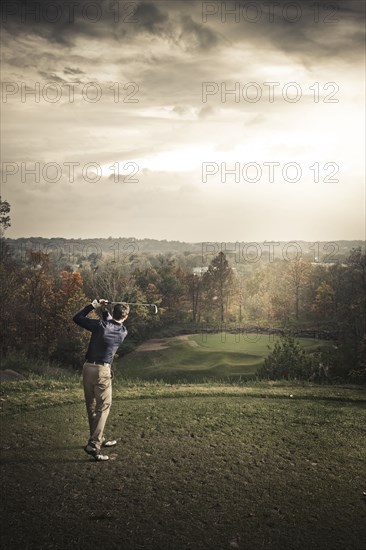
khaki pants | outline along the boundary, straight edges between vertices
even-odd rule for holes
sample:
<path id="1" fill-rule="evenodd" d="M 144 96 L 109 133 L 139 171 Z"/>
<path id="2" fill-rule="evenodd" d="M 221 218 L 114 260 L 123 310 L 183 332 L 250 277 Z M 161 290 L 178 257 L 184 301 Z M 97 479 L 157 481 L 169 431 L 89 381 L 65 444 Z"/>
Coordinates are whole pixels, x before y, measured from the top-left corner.
<path id="1" fill-rule="evenodd" d="M 83 366 L 83 383 L 85 400 L 88 417 L 90 433 L 89 444 L 94 445 L 99 451 L 102 444 L 105 424 L 108 416 L 112 401 L 112 377 L 110 367 L 91 364 L 87 362 Z"/>

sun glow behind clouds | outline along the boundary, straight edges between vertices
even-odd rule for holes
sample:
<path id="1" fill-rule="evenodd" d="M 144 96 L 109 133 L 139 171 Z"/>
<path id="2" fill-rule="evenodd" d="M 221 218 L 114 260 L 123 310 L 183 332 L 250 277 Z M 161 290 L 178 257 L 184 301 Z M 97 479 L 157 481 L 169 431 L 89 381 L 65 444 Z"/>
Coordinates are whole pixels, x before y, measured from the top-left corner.
<path id="1" fill-rule="evenodd" d="M 2 194 L 13 205 L 14 220 L 8 236 L 27 234 L 88 236 L 92 230 L 89 215 L 108 199 L 111 215 L 105 227 L 106 235 L 127 232 L 142 237 L 191 239 L 212 238 L 237 240 L 239 234 L 252 239 L 301 238 L 351 238 L 364 235 L 364 197 L 364 72 L 361 18 L 360 2 L 341 0 L 337 25 L 321 23 L 331 10 L 322 10 L 319 22 L 305 16 L 297 23 L 285 24 L 280 15 L 272 24 L 263 16 L 257 25 L 243 20 L 238 25 L 231 15 L 223 25 L 219 13 L 203 25 L 201 3 L 177 1 L 173 2 L 140 2 L 144 16 L 138 24 L 115 26 L 107 22 L 73 25 L 27 25 L 27 34 L 19 21 L 4 42 L 3 80 L 33 83 L 55 75 L 65 82 L 80 80 L 73 103 L 64 95 L 59 103 L 35 102 L 31 95 L 22 103 L 19 93 L 2 104 L 4 134 L 4 161 L 60 163 L 64 179 L 55 183 L 22 181 L 20 171 L 3 188 Z M 88 82 L 101 83 L 102 99 L 95 103 L 83 100 L 81 89 Z M 302 171 L 300 180 L 291 184 L 282 177 L 285 165 L 296 162 Z M 75 181 L 71 182 L 65 174 L 64 162 L 77 162 Z M 214 88 L 204 102 L 202 90 L 205 83 Z M 244 89 L 252 81 L 259 88 L 259 101 L 252 101 L 256 86 Z M 274 182 L 269 181 L 269 163 L 276 163 Z M 128 102 L 132 88 L 122 88 L 132 81 L 139 89 Z M 204 182 L 203 164 L 211 163 L 211 172 Z M 324 181 L 333 171 L 336 163 L 339 167 L 331 184 Z M 300 87 L 299 101 L 290 102 L 296 92 L 293 81 Z M 119 101 L 115 101 L 116 82 L 121 84 Z M 87 166 L 92 183 L 83 176 L 82 167 Z M 319 166 L 319 182 L 315 182 L 315 166 Z M 263 174 L 256 182 L 256 164 Z M 275 88 L 270 102 L 269 82 Z M 124 225 L 120 224 L 121 204 Z M 290 168 L 289 179 L 295 172 Z"/>
<path id="2" fill-rule="evenodd" d="M 213 153 L 214 147 L 210 145 L 197 144 L 195 145 L 163 151 L 153 156 L 149 156 L 131 159 L 127 162 L 134 162 L 138 167 L 139 171 L 146 169 L 155 172 L 189 172 L 201 167 L 203 161 L 218 155 Z M 103 176 L 110 175 L 110 165 L 105 164 L 101 167 Z M 126 161 L 119 161 L 119 167 L 122 169 L 127 164 Z"/>

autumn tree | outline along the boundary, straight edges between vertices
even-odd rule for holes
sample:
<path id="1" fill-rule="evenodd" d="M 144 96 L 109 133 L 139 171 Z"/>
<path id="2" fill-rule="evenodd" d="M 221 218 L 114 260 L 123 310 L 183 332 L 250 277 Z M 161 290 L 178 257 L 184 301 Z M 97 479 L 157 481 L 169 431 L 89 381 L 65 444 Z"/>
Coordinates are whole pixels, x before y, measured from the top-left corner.
<path id="1" fill-rule="evenodd" d="M 294 304 L 294 311 L 296 320 L 299 320 L 300 304 L 301 292 L 304 286 L 307 284 L 309 275 L 311 270 L 311 264 L 308 262 L 303 260 L 298 254 L 296 257 L 290 259 L 289 261 L 286 275 L 293 298 Z"/>
<path id="2" fill-rule="evenodd" d="M 316 293 L 314 306 L 314 309 L 323 319 L 329 317 L 333 313 L 334 303 L 334 291 L 330 284 L 324 281 L 317 287 Z"/>
<path id="3" fill-rule="evenodd" d="M 201 274 L 191 273 L 187 273 L 186 278 L 186 282 L 187 290 L 189 297 L 191 305 L 192 315 L 192 322 L 195 323 L 200 320 L 200 313 L 201 299 L 202 291 L 201 293 L 202 282 L 202 278 Z"/>
<path id="4" fill-rule="evenodd" d="M 10 211 L 10 205 L 6 200 L 2 200 L 0 196 L 0 236 L 2 236 L 4 231 L 9 227 L 11 226 L 10 217 L 9 215 Z"/>
<path id="5" fill-rule="evenodd" d="M 362 251 L 360 247 L 352 250 L 347 261 L 351 277 L 352 297 L 351 301 L 354 319 L 354 328 L 358 338 L 361 340 L 366 333 L 366 253 Z"/>
<path id="6" fill-rule="evenodd" d="M 264 306 L 267 319 L 272 322 L 274 321 L 278 321 L 283 325 L 287 324 L 293 308 L 292 299 L 288 280 L 286 276 L 287 264 L 283 261 L 274 261 L 276 262 L 267 264 L 265 271 L 265 276 L 263 281 L 264 293 Z"/>
<path id="7" fill-rule="evenodd" d="M 220 252 L 211 262 L 203 278 L 207 299 L 206 297 L 208 310 L 212 310 L 214 314 L 218 313 L 218 318 L 222 324 L 225 320 L 225 315 L 227 311 L 230 292 L 233 279 L 233 274 L 232 270 L 229 266 L 226 256 L 223 252 Z"/>
<path id="8" fill-rule="evenodd" d="M 51 351 L 56 328 L 55 321 L 57 308 L 54 290 L 54 282 L 50 270 L 50 263 L 48 255 L 41 252 L 31 251 L 28 255 L 27 265 L 23 271 L 23 283 L 19 291 L 18 306 L 15 311 L 18 323 L 20 333 L 24 332 L 20 329 L 21 325 L 25 326 L 26 330 L 24 334 L 27 348 L 33 355 L 42 356 L 48 356 Z"/>
<path id="9" fill-rule="evenodd" d="M 164 256 L 158 256 L 157 260 L 157 264 L 155 268 L 158 275 L 158 279 L 155 284 L 161 296 L 161 306 L 165 311 L 163 316 L 163 320 L 168 323 L 180 321 L 182 320 L 185 314 L 183 305 L 185 294 L 185 273 L 177 264 L 175 258 L 171 258 Z"/>
<path id="10" fill-rule="evenodd" d="M 76 312 L 86 305 L 89 300 L 83 292 L 83 281 L 80 273 L 76 272 L 71 273 L 67 271 L 62 271 L 58 277 L 58 287 L 54 292 L 56 307 L 54 314 L 55 318 L 55 339 L 52 351 L 50 355 L 51 359 L 55 360 L 63 364 L 73 366 L 79 366 L 82 362 L 89 338 L 87 331 L 78 330 L 72 319 Z"/>
<path id="11" fill-rule="evenodd" d="M 3 201 L 0 196 L 0 262 L 6 261 L 6 258 L 10 256 L 10 251 L 8 246 L 6 245 L 4 235 L 5 230 L 11 226 L 10 217 L 9 215 L 10 211 L 10 205 L 7 201 Z"/>

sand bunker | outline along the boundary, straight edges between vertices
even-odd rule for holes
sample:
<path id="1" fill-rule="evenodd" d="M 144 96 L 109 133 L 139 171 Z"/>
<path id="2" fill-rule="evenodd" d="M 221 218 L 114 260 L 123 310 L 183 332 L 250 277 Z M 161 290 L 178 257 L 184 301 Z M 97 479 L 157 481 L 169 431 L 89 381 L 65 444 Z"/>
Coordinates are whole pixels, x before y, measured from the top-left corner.
<path id="1" fill-rule="evenodd" d="M 189 340 L 189 335 L 185 334 L 186 335 L 181 335 L 177 337 L 176 338 L 176 339 L 181 340 L 188 341 L 188 344 L 192 347 L 198 347 L 198 346 L 197 342 L 193 340 Z"/>
<path id="2" fill-rule="evenodd" d="M 157 351 L 169 348 L 169 343 L 173 340 L 180 340 L 187 341 L 191 347 L 198 347 L 197 342 L 193 340 L 189 340 L 189 335 L 181 335 L 179 336 L 170 338 L 158 339 L 152 339 L 140 345 L 135 351 L 139 352 Z"/>
<path id="3" fill-rule="evenodd" d="M 136 350 L 138 352 L 156 351 L 169 348 L 168 347 L 168 339 L 152 339 L 140 345 Z"/>

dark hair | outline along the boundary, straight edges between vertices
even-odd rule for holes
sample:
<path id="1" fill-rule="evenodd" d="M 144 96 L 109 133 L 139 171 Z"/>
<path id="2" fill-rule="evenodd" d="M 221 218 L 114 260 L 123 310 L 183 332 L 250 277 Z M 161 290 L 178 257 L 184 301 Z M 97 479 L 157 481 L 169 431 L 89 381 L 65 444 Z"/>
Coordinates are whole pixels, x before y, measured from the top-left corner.
<path id="1" fill-rule="evenodd" d="M 115 304 L 113 311 L 113 319 L 117 320 L 118 321 L 128 316 L 130 309 L 129 305 L 125 303 Z"/>

